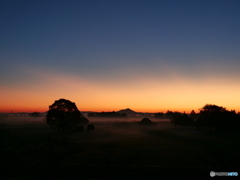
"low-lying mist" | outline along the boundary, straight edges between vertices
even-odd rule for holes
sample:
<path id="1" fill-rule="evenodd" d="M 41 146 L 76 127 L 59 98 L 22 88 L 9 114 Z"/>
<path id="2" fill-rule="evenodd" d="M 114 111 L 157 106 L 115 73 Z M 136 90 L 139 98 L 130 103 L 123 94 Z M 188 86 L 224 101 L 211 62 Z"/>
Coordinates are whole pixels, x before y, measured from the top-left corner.
<path id="1" fill-rule="evenodd" d="M 74 131 L 70 132 L 62 132 L 51 128 L 46 124 L 45 117 L 17 116 L 8 116 L 0 119 L 0 131 L 4 136 L 0 138 L 3 145 L 0 149 L 0 155 L 8 162 L 10 158 L 14 163 L 13 155 L 18 156 L 19 153 L 25 153 L 25 157 L 19 159 L 19 164 L 28 162 L 32 163 L 33 161 L 42 162 L 41 158 L 39 158 L 39 154 L 47 155 L 43 158 L 48 164 L 61 162 L 64 165 L 74 165 L 92 169 L 101 169 L 107 172 L 113 172 L 113 177 L 115 177 L 115 170 L 124 169 L 127 175 L 129 170 L 135 172 L 134 176 L 141 171 L 151 170 L 157 174 L 161 171 L 183 168 L 186 172 L 191 168 L 201 169 L 209 175 L 209 169 L 218 168 L 227 168 L 231 167 L 233 170 L 239 167 L 240 153 L 239 133 L 230 133 L 214 132 L 207 130 L 199 130 L 194 127 L 184 127 L 176 126 L 167 119 L 157 119 L 149 117 L 152 123 L 148 124 L 139 123 L 144 117 L 116 118 L 104 118 L 88 117 L 89 123 L 94 125 L 95 129 L 89 132 L 85 125 L 83 131 L 79 132 Z M 71 155 L 62 160 L 58 158 L 62 157 L 66 151 Z M 75 148 L 69 149 L 68 143 Z M 58 153 L 63 147 L 63 152 L 59 154 Z M 49 153 L 53 153 L 50 157 Z"/>
<path id="2" fill-rule="evenodd" d="M 114 139 L 119 140 L 119 138 L 132 137 L 141 137 L 146 136 L 145 130 L 150 129 L 161 129 L 168 128 L 173 126 L 168 119 L 160 119 L 151 118 L 152 124 L 146 125 L 140 124 L 142 117 L 115 118 L 103 118 L 89 117 L 89 124 L 93 124 L 96 129 L 92 132 L 87 132 L 85 125 L 84 131 L 80 133 L 73 132 L 65 133 L 64 137 L 65 136 L 72 136 L 72 139 L 84 140 L 102 139 L 105 141 L 114 141 Z M 46 134 L 51 134 L 51 136 L 63 136 L 56 129 L 52 129 L 47 125 L 45 116 L 36 117 L 28 116 L 11 116 L 5 117 L 0 119 L 0 128 L 9 129 L 14 132 L 18 132 L 25 135 L 29 134 L 29 136 L 34 133 L 43 134 L 48 135 Z"/>

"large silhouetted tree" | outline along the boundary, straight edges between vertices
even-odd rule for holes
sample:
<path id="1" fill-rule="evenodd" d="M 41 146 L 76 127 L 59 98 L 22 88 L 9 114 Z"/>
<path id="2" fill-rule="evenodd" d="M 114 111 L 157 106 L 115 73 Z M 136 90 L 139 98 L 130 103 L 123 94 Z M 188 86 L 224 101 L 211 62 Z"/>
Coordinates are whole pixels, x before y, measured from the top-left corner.
<path id="1" fill-rule="evenodd" d="M 200 109 L 200 114 L 209 114 L 216 113 L 225 112 L 227 111 L 225 107 L 215 105 L 211 104 L 207 104 Z"/>
<path id="2" fill-rule="evenodd" d="M 47 112 L 46 119 L 48 125 L 53 128 L 61 129 L 63 132 L 66 131 L 74 129 L 77 129 L 78 126 L 88 124 L 88 119 L 86 119 L 83 115 L 78 109 L 75 104 L 75 103 L 65 99 L 58 99 L 60 100 L 56 100 L 53 104 L 49 106 L 49 111 Z"/>
<path id="3" fill-rule="evenodd" d="M 230 111 L 226 110 L 226 108 L 219 106 L 210 104 L 206 104 L 203 108 L 200 109 L 200 116 L 196 121 L 196 126 L 200 128 L 207 128 L 221 130 L 229 130 L 238 129 L 239 127 L 240 122 L 239 117 L 236 113 L 235 111 Z"/>

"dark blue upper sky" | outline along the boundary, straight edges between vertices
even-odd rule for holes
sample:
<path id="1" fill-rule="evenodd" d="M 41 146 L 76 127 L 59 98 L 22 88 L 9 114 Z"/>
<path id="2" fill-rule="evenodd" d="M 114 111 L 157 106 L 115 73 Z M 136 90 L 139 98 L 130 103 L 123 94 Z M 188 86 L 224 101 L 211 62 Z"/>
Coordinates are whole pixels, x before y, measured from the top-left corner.
<path id="1" fill-rule="evenodd" d="M 7 87 L 19 87 L 15 85 L 30 84 L 35 81 L 44 81 L 33 73 L 36 69 L 44 73 L 52 72 L 82 78 L 89 82 L 107 84 L 117 82 L 124 85 L 126 81 L 132 82 L 140 78 L 152 79 L 158 83 L 162 80 L 174 77 L 186 78 L 195 81 L 209 78 L 224 77 L 238 80 L 240 76 L 240 1 L 235 0 L 147 0 L 29 0 L 1 0 L 0 5 L 0 86 Z"/>

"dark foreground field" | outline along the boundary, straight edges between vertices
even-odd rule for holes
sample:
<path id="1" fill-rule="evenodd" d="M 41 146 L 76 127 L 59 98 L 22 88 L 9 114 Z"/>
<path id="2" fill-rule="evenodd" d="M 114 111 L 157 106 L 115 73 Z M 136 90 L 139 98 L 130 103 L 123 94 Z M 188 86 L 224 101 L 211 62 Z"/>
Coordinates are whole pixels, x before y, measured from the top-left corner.
<path id="1" fill-rule="evenodd" d="M 209 178 L 210 171 L 221 172 L 239 172 L 240 166 L 240 133 L 217 132 L 206 130 L 198 130 L 194 128 L 190 128 L 176 127 L 168 121 L 156 121 L 151 125 L 141 125 L 136 122 L 131 120 L 122 122 L 94 121 L 95 131 L 72 132 L 62 133 L 49 128 L 42 120 L 42 118 L 31 118 L 27 117 L 14 121 L 12 117 L 8 117 L 0 120 L 0 157 L 1 179 L 72 179 L 158 179 L 174 177 Z"/>

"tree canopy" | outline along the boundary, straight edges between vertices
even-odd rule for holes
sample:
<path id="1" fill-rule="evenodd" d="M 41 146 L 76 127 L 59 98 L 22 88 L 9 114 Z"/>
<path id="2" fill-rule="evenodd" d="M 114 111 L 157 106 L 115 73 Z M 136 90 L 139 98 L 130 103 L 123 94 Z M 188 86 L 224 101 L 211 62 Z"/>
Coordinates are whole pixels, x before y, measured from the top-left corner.
<path id="1" fill-rule="evenodd" d="M 227 111 L 225 107 L 219 106 L 212 104 L 207 104 L 200 109 L 200 114 L 205 114 L 216 113 L 225 112 Z"/>
<path id="2" fill-rule="evenodd" d="M 56 100 L 53 104 L 49 106 L 49 109 L 46 116 L 46 120 L 48 125 L 53 128 L 61 129 L 63 132 L 66 131 L 73 129 L 75 129 L 80 125 L 88 124 L 88 119 L 85 118 L 81 112 L 80 112 L 75 104 L 75 103 L 65 99 L 58 99 L 60 100 Z"/>
<path id="3" fill-rule="evenodd" d="M 233 130 L 240 127 L 239 126 L 240 122 L 239 117 L 236 113 L 235 111 L 228 111 L 226 108 L 219 106 L 211 104 L 207 104 L 202 108 L 200 110 L 200 116 L 196 121 L 196 126 L 200 128 L 207 128 L 221 130 Z"/>

